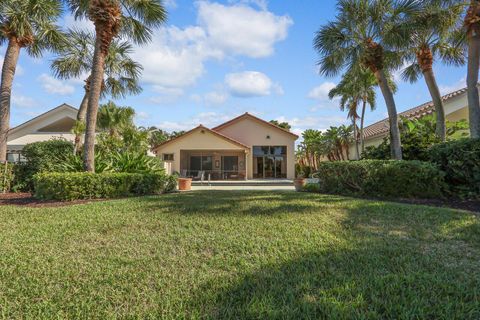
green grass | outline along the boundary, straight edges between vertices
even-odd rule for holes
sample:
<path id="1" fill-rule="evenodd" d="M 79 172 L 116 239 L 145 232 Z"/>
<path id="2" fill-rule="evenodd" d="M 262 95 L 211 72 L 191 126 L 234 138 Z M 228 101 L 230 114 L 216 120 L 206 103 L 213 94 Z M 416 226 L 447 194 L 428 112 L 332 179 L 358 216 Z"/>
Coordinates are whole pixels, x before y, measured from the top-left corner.
<path id="1" fill-rule="evenodd" d="M 480 319 L 480 224 L 477 216 L 459 211 L 331 196 L 288 192 L 217 192 L 188 193 L 101 202 L 57 208 L 0 207 L 0 317 L 42 319 L 46 318 L 95 319 L 117 318 L 186 319 L 198 318 L 313 319 Z"/>

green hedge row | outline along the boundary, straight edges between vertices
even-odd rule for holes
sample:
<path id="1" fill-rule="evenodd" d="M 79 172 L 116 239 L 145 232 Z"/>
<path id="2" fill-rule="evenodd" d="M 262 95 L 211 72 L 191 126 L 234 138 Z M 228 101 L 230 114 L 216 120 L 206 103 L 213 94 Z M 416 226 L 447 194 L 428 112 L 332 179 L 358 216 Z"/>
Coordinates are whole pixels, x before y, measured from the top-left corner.
<path id="1" fill-rule="evenodd" d="M 364 196 L 371 197 L 404 198 L 438 198 L 443 196 L 443 192 L 446 187 L 444 179 L 444 173 L 437 168 L 434 164 L 427 162 L 415 161 L 361 160 L 363 161 L 339 162 L 322 162 L 316 175 L 320 179 L 319 186 L 319 192 L 326 193 Z"/>
<path id="2" fill-rule="evenodd" d="M 72 173 L 39 173 L 34 176 L 35 193 L 35 197 L 46 200 L 69 200 L 86 199 L 115 198 L 136 195 L 158 194 L 173 191 L 176 186 L 176 177 L 163 174 L 146 174 L 124 173 L 97 173 L 76 172 Z"/>
<path id="3" fill-rule="evenodd" d="M 438 166 L 441 170 L 445 172 L 445 180 L 447 184 L 450 195 L 457 196 L 464 198 L 480 198 L 480 139 L 473 139 L 467 138 L 439 144 L 432 147 L 429 149 L 430 161 Z"/>

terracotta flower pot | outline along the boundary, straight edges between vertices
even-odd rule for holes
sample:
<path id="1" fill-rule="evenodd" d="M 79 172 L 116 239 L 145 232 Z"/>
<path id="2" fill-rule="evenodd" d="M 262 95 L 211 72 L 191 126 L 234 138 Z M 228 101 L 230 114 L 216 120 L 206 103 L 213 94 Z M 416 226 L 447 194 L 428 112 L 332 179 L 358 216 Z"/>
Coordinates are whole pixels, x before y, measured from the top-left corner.
<path id="1" fill-rule="evenodd" d="M 192 180 L 191 178 L 178 178 L 178 187 L 180 191 L 189 191 L 191 190 L 191 186 Z"/>
<path id="2" fill-rule="evenodd" d="M 296 190 L 298 192 L 302 191 L 306 183 L 306 179 L 304 178 L 298 178 L 294 180 L 295 191 Z"/>

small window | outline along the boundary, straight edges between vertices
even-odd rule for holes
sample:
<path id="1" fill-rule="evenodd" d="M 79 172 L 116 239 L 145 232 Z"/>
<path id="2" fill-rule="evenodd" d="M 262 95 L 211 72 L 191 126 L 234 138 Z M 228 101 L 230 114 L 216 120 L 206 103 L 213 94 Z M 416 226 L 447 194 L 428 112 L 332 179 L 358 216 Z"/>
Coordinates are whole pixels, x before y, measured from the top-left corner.
<path id="1" fill-rule="evenodd" d="M 163 161 L 174 161 L 174 154 L 172 153 L 168 154 L 163 154 Z"/>

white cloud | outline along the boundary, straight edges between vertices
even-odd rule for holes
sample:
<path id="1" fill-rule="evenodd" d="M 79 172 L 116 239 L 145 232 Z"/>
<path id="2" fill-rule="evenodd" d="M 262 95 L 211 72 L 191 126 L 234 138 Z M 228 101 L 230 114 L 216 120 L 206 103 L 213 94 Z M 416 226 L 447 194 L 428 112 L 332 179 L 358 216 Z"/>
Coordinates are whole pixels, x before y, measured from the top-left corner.
<path id="1" fill-rule="evenodd" d="M 308 94 L 308 98 L 321 101 L 325 101 L 330 100 L 328 95 L 331 90 L 336 87 L 336 84 L 332 82 L 325 82 L 320 85 L 312 89 Z"/>
<path id="2" fill-rule="evenodd" d="M 267 0 L 229 0 L 229 3 L 238 3 L 250 5 L 250 4 L 254 5 L 263 10 L 267 10 L 268 4 Z"/>
<path id="3" fill-rule="evenodd" d="M 225 83 L 229 91 L 233 96 L 240 97 L 252 97 L 265 96 L 269 95 L 274 91 L 277 93 L 281 94 L 284 92 L 278 84 L 274 84 L 270 78 L 266 75 L 260 72 L 252 71 L 246 71 L 244 72 L 227 74 L 225 78 Z"/>
<path id="4" fill-rule="evenodd" d="M 172 9 L 176 9 L 178 5 L 177 4 L 176 0 L 164 0 L 163 2 L 167 8 Z"/>
<path id="5" fill-rule="evenodd" d="M 448 85 L 441 85 L 440 84 L 439 89 L 442 95 L 446 95 L 447 94 L 461 89 L 466 87 L 466 78 L 461 78 L 456 82 L 452 84 Z"/>
<path id="6" fill-rule="evenodd" d="M 47 92 L 52 94 L 67 95 L 74 93 L 75 89 L 72 85 L 69 85 L 66 81 L 62 81 L 52 77 L 44 73 L 39 76 L 38 80 L 40 81 L 43 88 Z"/>
<path id="7" fill-rule="evenodd" d="M 70 14 L 66 14 L 63 20 L 63 24 L 65 28 L 77 29 L 87 31 L 93 32 L 95 31 L 95 27 L 93 23 L 93 22 L 88 19 L 82 18 L 84 19 L 78 19 L 76 20 L 74 16 Z"/>
<path id="8" fill-rule="evenodd" d="M 218 92 L 215 91 L 205 94 L 204 98 L 205 104 L 210 105 L 220 105 L 226 102 L 228 98 L 228 96 L 227 94 L 223 92 Z"/>
<path id="9" fill-rule="evenodd" d="M 11 98 L 12 105 L 19 107 L 29 108 L 34 107 L 36 107 L 38 105 L 36 100 L 30 97 L 25 96 L 20 94 L 15 94 L 17 93 L 13 92 Z"/>
<path id="10" fill-rule="evenodd" d="M 262 10 L 259 11 L 247 6 L 241 4 L 230 6 L 204 1 L 198 3 L 198 20 L 200 25 L 206 30 L 210 42 L 227 52 L 238 55 L 243 55 L 254 58 L 265 57 L 270 56 L 274 51 L 274 46 L 276 42 L 284 40 L 287 36 L 289 28 L 293 23 L 289 16 L 277 16 L 268 11 Z"/>
<path id="11" fill-rule="evenodd" d="M 164 121 L 156 125 L 159 128 L 167 131 L 171 131 L 190 130 L 196 127 L 201 124 L 207 127 L 212 127 L 233 118 L 233 116 L 214 112 L 203 112 L 184 120 L 180 122 L 172 121 Z"/>
<path id="12" fill-rule="evenodd" d="M 277 16 L 267 10 L 256 10 L 243 4 L 225 5 L 202 1 L 197 4 L 198 14 L 198 25 L 181 28 L 174 26 L 163 28 L 155 32 L 152 42 L 146 46 L 136 48 L 134 58 L 145 66 L 142 79 L 145 83 L 172 88 L 183 88 L 193 85 L 205 72 L 205 63 L 210 60 L 221 60 L 228 56 L 242 55 L 254 58 L 270 56 L 274 51 L 274 44 L 286 38 L 289 26 L 293 23 L 288 16 Z"/>

